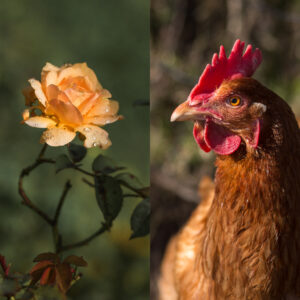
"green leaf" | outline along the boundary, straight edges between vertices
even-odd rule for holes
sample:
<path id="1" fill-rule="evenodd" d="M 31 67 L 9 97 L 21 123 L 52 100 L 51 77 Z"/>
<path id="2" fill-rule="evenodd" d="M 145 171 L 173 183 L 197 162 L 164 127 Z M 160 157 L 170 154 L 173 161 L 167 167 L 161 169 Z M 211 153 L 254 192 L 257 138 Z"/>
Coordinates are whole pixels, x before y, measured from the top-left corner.
<path id="1" fill-rule="evenodd" d="M 121 173 L 114 177 L 123 183 L 124 185 L 132 188 L 138 190 L 142 188 L 143 186 L 143 185 L 138 178 L 134 175 L 128 172 L 123 172 L 125 173 Z"/>
<path id="2" fill-rule="evenodd" d="M 34 300 L 50 300 L 67 299 L 63 297 L 62 298 L 62 294 L 60 290 L 52 286 L 46 285 L 48 286 L 40 286 L 39 284 L 38 288 L 33 290 L 34 292 Z M 18 298 L 17 300 L 19 300 Z"/>
<path id="3" fill-rule="evenodd" d="M 123 193 L 119 183 L 117 180 L 110 176 L 104 175 L 95 176 L 95 186 L 96 198 L 99 206 L 103 214 L 106 221 L 111 222 L 116 218 L 120 211 L 122 207 L 123 199 Z"/>
<path id="4" fill-rule="evenodd" d="M 86 156 L 87 150 L 84 146 L 78 145 L 74 143 L 70 143 L 68 147 L 68 151 L 71 158 L 73 162 L 77 163 L 78 162 L 79 162 Z"/>
<path id="5" fill-rule="evenodd" d="M 30 281 L 31 279 L 31 275 L 28 273 L 24 274 L 19 272 L 15 272 L 9 275 L 11 276 L 8 276 L 12 279 L 16 279 L 15 280 L 20 283 L 18 284 L 24 285 Z"/>
<path id="6" fill-rule="evenodd" d="M 68 257 L 64 259 L 64 263 L 72 264 L 80 267 L 86 267 L 88 265 L 86 261 L 82 258 L 84 257 L 79 257 L 75 255 L 72 255 L 68 256 Z"/>
<path id="7" fill-rule="evenodd" d="M 34 295 L 32 291 L 28 290 L 21 290 L 16 299 L 17 300 L 30 300 L 34 298 Z"/>
<path id="8" fill-rule="evenodd" d="M 11 297 L 14 295 L 15 295 L 19 288 L 19 284 L 13 279 L 7 278 L 1 278 L 0 285 L 0 296 L 5 296 L 10 299 L 9 297 Z"/>
<path id="9" fill-rule="evenodd" d="M 141 237 L 146 235 L 149 234 L 150 222 L 150 205 L 149 198 L 145 198 L 147 199 L 144 199 L 138 204 L 134 210 L 130 221 L 131 225 L 131 229 L 133 232 L 130 238 L 130 239 L 138 237 Z"/>
<path id="10" fill-rule="evenodd" d="M 108 157 L 104 156 L 101 154 L 95 158 L 95 159 L 93 163 L 92 168 L 94 172 L 99 173 L 109 174 L 115 172 L 119 170 L 124 169 L 123 167 L 117 167 L 113 161 Z"/>
<path id="11" fill-rule="evenodd" d="M 73 163 L 70 160 L 67 155 L 63 154 L 59 156 L 58 156 L 56 160 L 55 166 L 56 172 L 57 173 L 64 169 L 68 168 L 72 168 L 73 167 Z"/>

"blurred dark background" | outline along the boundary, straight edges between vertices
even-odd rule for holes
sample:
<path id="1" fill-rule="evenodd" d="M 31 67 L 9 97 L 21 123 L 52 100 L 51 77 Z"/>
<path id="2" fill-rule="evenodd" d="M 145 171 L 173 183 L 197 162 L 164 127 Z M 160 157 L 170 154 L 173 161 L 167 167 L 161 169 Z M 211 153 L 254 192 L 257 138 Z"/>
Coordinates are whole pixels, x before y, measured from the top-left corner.
<path id="1" fill-rule="evenodd" d="M 270 0 L 207 0 L 203 1 L 189 0 L 151 0 L 151 64 L 150 68 L 151 90 L 151 201 L 152 208 L 151 223 L 151 299 L 156 299 L 156 283 L 161 259 L 168 240 L 185 222 L 193 209 L 201 200 L 196 191 L 202 176 L 214 176 L 214 154 L 201 151 L 195 142 L 192 133 L 193 122 L 170 123 L 170 116 L 176 106 L 186 100 L 191 89 L 196 83 L 207 63 L 210 63 L 213 53 L 218 52 L 220 45 L 224 45 L 228 56 L 236 38 L 261 49 L 263 54 L 263 61 L 254 77 L 289 102 L 297 116 L 300 117 L 300 76 L 299 72 L 300 52 L 300 1 Z"/>
<path id="2" fill-rule="evenodd" d="M 149 1 L 131 0 L 100 1 L 96 0 L 80 1 L 58 0 L 45 1 L 33 0 L 22 1 L 14 0 L 2 0 L 0 7 L 0 117 L 1 121 L 0 138 L 0 253 L 6 256 L 8 262 L 12 264 L 12 270 L 26 272 L 33 266 L 32 259 L 41 252 L 53 251 L 51 232 L 45 222 L 22 205 L 17 190 L 18 177 L 22 169 L 33 162 L 41 148 L 39 141 L 42 130 L 29 127 L 21 124 L 24 102 L 21 91 L 26 85 L 29 78 L 40 79 L 40 72 L 46 61 L 58 66 L 68 63 L 85 62 L 95 71 L 102 86 L 110 91 L 114 99 L 120 102 L 120 112 L 126 119 L 104 127 L 109 132 L 112 142 L 112 147 L 104 152 L 120 165 L 126 167 L 147 186 L 149 178 L 149 106 L 137 106 L 133 104 L 138 100 L 149 101 Z M 103 235 L 86 247 L 73 250 L 73 254 L 82 255 L 89 263 L 88 268 L 82 269 L 84 276 L 69 292 L 69 299 L 135 299 L 140 300 L 149 298 L 149 238 L 141 238 L 129 241 L 130 232 L 129 218 L 137 203 L 136 199 L 126 198 L 121 214 L 110 233 Z M 94 232 L 100 225 L 102 216 L 96 202 L 93 190 L 81 181 L 82 176 L 71 170 L 66 170 L 55 176 L 53 166 L 42 166 L 29 177 L 25 179 L 25 187 L 32 200 L 49 213 L 53 213 L 66 179 L 71 178 L 73 187 L 67 199 L 61 216 L 60 227 L 68 243 L 78 241 Z M 102 150 L 92 149 L 85 160 L 85 166 L 89 167 L 91 162 Z M 63 148 L 47 149 L 47 156 L 53 157 L 67 151 Z"/>

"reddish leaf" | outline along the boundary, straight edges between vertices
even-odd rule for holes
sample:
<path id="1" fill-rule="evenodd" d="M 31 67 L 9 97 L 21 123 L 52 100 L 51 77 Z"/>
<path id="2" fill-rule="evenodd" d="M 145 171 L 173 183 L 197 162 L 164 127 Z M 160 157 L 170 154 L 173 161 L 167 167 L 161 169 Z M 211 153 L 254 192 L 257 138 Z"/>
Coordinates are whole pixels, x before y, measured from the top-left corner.
<path id="1" fill-rule="evenodd" d="M 36 262 L 45 261 L 45 260 L 53 262 L 55 262 L 59 261 L 59 256 L 57 254 L 49 252 L 45 253 L 42 253 L 37 256 L 33 261 Z"/>
<path id="2" fill-rule="evenodd" d="M 49 284 L 51 285 L 55 284 L 56 277 L 56 273 L 54 268 L 52 268 L 51 271 L 49 278 Z"/>
<path id="3" fill-rule="evenodd" d="M 31 277 L 32 279 L 30 285 L 33 285 L 40 280 L 45 270 L 46 269 L 54 265 L 53 264 L 53 263 L 49 261 L 42 261 L 44 262 L 40 262 L 33 267 L 30 272 Z"/>
<path id="4" fill-rule="evenodd" d="M 54 264 L 52 263 L 54 262 L 49 261 L 45 260 L 47 261 L 43 261 L 38 263 L 31 269 L 30 274 L 31 274 L 35 272 L 41 270 L 39 271 L 43 270 L 48 267 Z"/>
<path id="5" fill-rule="evenodd" d="M 36 284 L 40 279 L 44 271 L 45 270 L 38 270 L 30 274 L 31 275 L 31 279 L 30 286 L 32 286 Z"/>
<path id="6" fill-rule="evenodd" d="M 6 261 L 4 256 L 0 255 L 0 264 L 5 275 L 6 276 L 8 276 L 9 271 L 10 267 L 11 266 L 7 265 Z"/>
<path id="7" fill-rule="evenodd" d="M 72 278 L 72 274 L 71 270 L 70 265 L 66 263 L 61 263 L 63 264 L 59 264 L 55 267 L 56 281 L 58 288 L 65 294 L 70 287 L 71 282 Z"/>
<path id="8" fill-rule="evenodd" d="M 47 268 L 46 268 L 41 277 L 40 282 L 41 285 L 45 285 L 49 284 L 49 282 L 50 274 L 52 269 L 53 268 L 49 267 Z"/>
<path id="9" fill-rule="evenodd" d="M 88 265 L 86 261 L 82 258 L 84 257 L 79 257 L 75 255 L 72 255 L 68 256 L 68 257 L 64 259 L 64 263 L 71 264 L 72 264 L 76 266 L 82 267 L 86 267 Z"/>

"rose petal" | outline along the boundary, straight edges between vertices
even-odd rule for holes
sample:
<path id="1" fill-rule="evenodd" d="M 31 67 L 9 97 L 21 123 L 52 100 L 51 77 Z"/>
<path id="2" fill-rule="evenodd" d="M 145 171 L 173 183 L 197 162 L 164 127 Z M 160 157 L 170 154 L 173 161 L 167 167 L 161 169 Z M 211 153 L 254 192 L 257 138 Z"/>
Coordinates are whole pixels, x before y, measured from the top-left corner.
<path id="1" fill-rule="evenodd" d="M 57 85 L 57 80 L 58 82 L 57 77 L 58 77 L 57 73 L 59 72 L 55 71 L 50 71 L 45 74 L 45 76 L 42 81 L 42 85 L 46 90 L 49 85 Z"/>
<path id="2" fill-rule="evenodd" d="M 41 83 L 38 81 L 34 79 L 29 79 L 29 82 L 34 90 L 36 96 L 42 105 L 46 106 L 47 100 L 47 99 L 42 89 Z"/>
<path id="3" fill-rule="evenodd" d="M 24 119 L 24 120 L 26 124 L 32 127 L 42 128 L 46 128 L 57 125 L 55 124 L 57 123 L 53 120 L 49 118 L 39 116 L 35 116 L 30 118 Z"/>
<path id="4" fill-rule="evenodd" d="M 63 78 L 61 82 L 59 82 L 59 86 L 61 90 L 65 91 L 66 89 L 71 88 L 81 91 L 90 91 L 90 88 L 88 84 L 87 83 L 86 78 L 82 76 L 76 76 L 78 77 L 69 76 L 71 77 L 67 77 Z"/>
<path id="5" fill-rule="evenodd" d="M 66 103 L 69 103 L 70 101 L 66 94 L 64 92 L 60 91 L 58 87 L 55 85 L 52 84 L 48 86 L 46 90 L 46 94 L 48 98 L 48 100 L 57 99 L 62 101 Z"/>
<path id="6" fill-rule="evenodd" d="M 65 93 L 68 97 L 74 106 L 78 107 L 85 101 L 93 96 L 95 94 L 87 92 L 78 90 L 71 88 L 66 88 L 68 89 L 64 90 Z"/>
<path id="7" fill-rule="evenodd" d="M 58 87 L 53 84 L 52 84 L 48 86 L 47 86 L 46 90 L 46 94 L 49 100 L 54 99 L 56 99 L 59 93 L 59 91 Z"/>
<path id="8" fill-rule="evenodd" d="M 47 62 L 44 67 L 43 66 L 42 72 L 59 71 L 59 67 L 56 66 L 48 62 Z"/>
<path id="9" fill-rule="evenodd" d="M 100 99 L 98 94 L 96 93 L 95 92 L 94 96 L 86 100 L 78 106 L 78 108 L 81 112 L 83 116 L 84 115 L 97 103 Z"/>
<path id="10" fill-rule="evenodd" d="M 87 114 L 88 117 L 107 115 L 116 115 L 119 109 L 119 104 L 117 101 L 105 99 L 99 99 L 95 105 L 91 108 Z"/>
<path id="11" fill-rule="evenodd" d="M 101 84 L 99 83 L 97 78 L 94 72 L 88 67 L 86 63 L 78 63 L 66 68 L 65 68 L 61 71 L 60 72 L 58 76 L 58 83 L 60 83 L 64 78 L 71 77 L 83 76 L 92 91 L 101 90 L 102 88 Z"/>
<path id="12" fill-rule="evenodd" d="M 67 144 L 72 141 L 75 137 L 76 133 L 72 131 L 67 128 L 59 127 L 53 127 L 43 132 L 43 133 L 41 137 L 41 143 L 46 143 L 51 146 L 62 146 Z"/>
<path id="13" fill-rule="evenodd" d="M 100 97 L 105 98 L 111 98 L 112 97 L 111 93 L 107 90 L 105 89 L 103 89 L 100 91 L 99 92 Z"/>
<path id="14" fill-rule="evenodd" d="M 75 129 L 87 138 L 85 140 L 83 145 L 87 148 L 95 147 L 98 146 L 103 149 L 107 149 L 110 145 L 111 147 L 111 142 L 106 131 L 101 128 L 97 126 L 91 125 L 83 125 L 78 127 Z"/>
<path id="15" fill-rule="evenodd" d="M 44 90 L 46 90 L 47 86 L 51 84 L 56 84 L 57 82 L 57 73 L 61 69 L 47 62 L 45 66 L 43 67 L 41 75 L 41 83 Z"/>
<path id="16" fill-rule="evenodd" d="M 53 99 L 49 101 L 49 105 L 47 106 L 46 113 L 49 114 L 54 114 L 57 116 L 61 123 L 65 124 L 76 125 L 81 124 L 83 120 L 82 116 L 79 110 L 69 101 L 70 102 L 65 102 L 58 99 Z"/>
<path id="17" fill-rule="evenodd" d="M 120 116 L 115 115 L 113 116 L 102 115 L 98 116 L 88 117 L 84 118 L 84 122 L 86 123 L 90 123 L 101 126 L 112 123 L 120 119 L 122 117 Z"/>

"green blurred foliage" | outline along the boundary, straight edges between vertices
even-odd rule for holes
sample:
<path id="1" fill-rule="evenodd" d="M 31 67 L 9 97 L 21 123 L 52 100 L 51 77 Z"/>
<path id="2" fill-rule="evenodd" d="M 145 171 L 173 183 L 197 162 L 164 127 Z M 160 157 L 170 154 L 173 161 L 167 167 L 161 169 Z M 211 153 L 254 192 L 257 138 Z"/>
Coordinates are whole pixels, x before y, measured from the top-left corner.
<path id="1" fill-rule="evenodd" d="M 137 100 L 148 100 L 149 94 L 149 1 L 134 0 L 100 1 L 95 0 L 81 1 L 55 0 L 40 1 L 36 0 L 3 0 L 0 6 L 0 112 L 1 123 L 0 138 L 0 221 L 0 253 L 4 254 L 12 265 L 12 270 L 27 272 L 32 266 L 32 260 L 36 254 L 53 250 L 51 233 L 44 221 L 20 204 L 21 200 L 17 192 L 17 182 L 21 169 L 33 162 L 41 148 L 39 140 L 42 131 L 20 124 L 24 103 L 21 91 L 26 85 L 29 78 L 40 79 L 40 72 L 46 61 L 58 66 L 67 63 L 85 62 L 95 71 L 102 86 L 110 91 L 114 99 L 120 102 L 120 112 L 126 119 L 105 127 L 113 143 L 111 148 L 104 152 L 120 165 L 126 167 L 147 186 L 149 179 L 149 116 L 148 107 L 132 105 Z M 130 241 L 130 216 L 137 203 L 136 199 L 126 198 L 121 214 L 111 232 L 100 237 L 84 248 L 75 249 L 72 253 L 82 256 L 88 261 L 89 267 L 83 270 L 84 276 L 69 292 L 70 299 L 148 299 L 149 265 L 149 241 L 147 237 Z M 53 165 L 42 166 L 25 180 L 25 187 L 32 200 L 46 211 L 53 213 L 66 179 L 70 178 L 73 186 L 64 206 L 59 224 L 67 243 L 82 239 L 95 231 L 103 219 L 95 198 L 94 190 L 81 181 L 82 176 L 73 170 L 64 170 L 55 176 L 55 169 Z M 98 149 L 90 149 L 84 161 L 84 167 L 90 167 L 92 160 L 102 151 Z M 53 157 L 67 153 L 65 148 L 52 148 L 47 150 L 46 156 Z"/>

